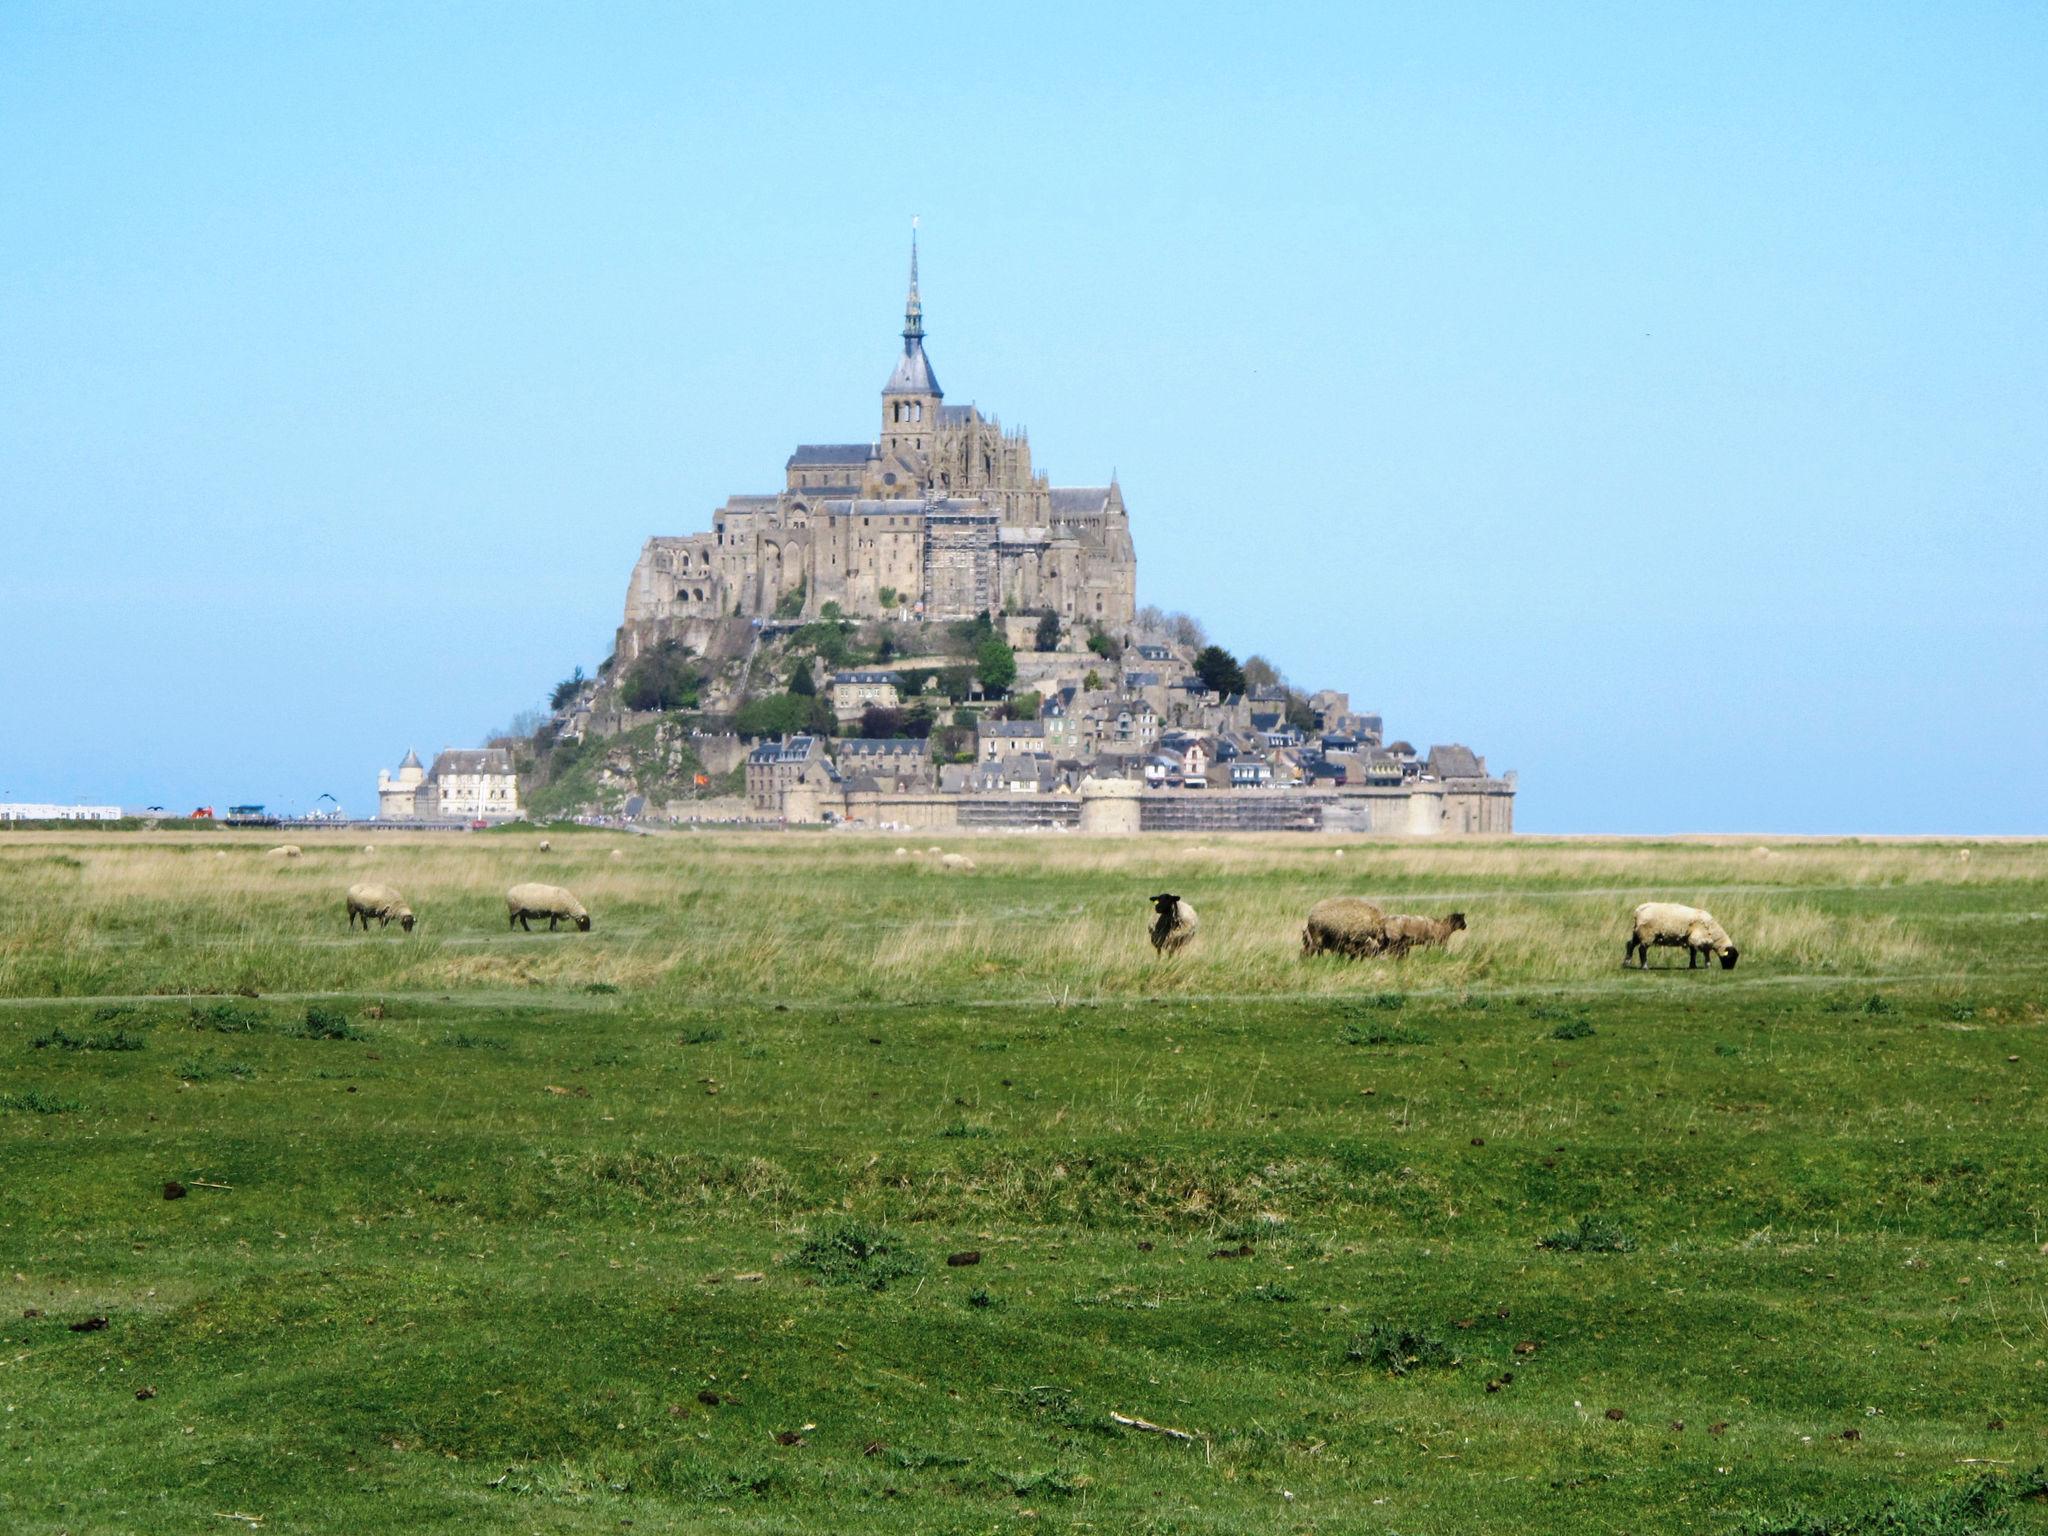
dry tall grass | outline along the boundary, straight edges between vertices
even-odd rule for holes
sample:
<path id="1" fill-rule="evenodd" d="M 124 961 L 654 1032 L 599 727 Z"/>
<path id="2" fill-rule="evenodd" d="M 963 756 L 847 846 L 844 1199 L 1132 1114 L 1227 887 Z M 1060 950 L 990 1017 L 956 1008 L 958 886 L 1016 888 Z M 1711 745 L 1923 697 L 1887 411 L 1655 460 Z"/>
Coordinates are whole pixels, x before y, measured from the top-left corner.
<path id="1" fill-rule="evenodd" d="M 948 847 L 972 846 L 977 871 L 943 872 L 929 855 L 894 859 L 894 839 L 846 835 L 557 836 L 551 854 L 527 835 L 386 837 L 366 856 L 359 837 L 304 837 L 301 861 L 266 860 L 265 837 L 31 836 L 0 839 L 0 995 L 14 998 L 251 989 L 267 992 L 614 987 L 706 999 L 819 998 L 889 1002 L 944 996 L 965 1002 L 1457 989 L 1474 986 L 1615 986 L 1629 908 L 1640 899 L 1677 898 L 1713 908 L 1745 953 L 1736 984 L 1821 976 L 1963 973 L 1977 939 L 1964 926 L 1973 889 L 2048 878 L 2048 847 L 2035 843 L 1976 845 L 1967 861 L 1949 844 L 1796 843 L 1772 848 L 1688 843 L 1372 844 L 1309 838 L 1083 840 L 1076 838 L 943 839 Z M 1366 893 L 1396 911 L 1466 911 L 1472 927 L 1446 950 L 1363 964 L 1299 956 L 1301 917 L 1318 897 L 1340 892 Z M 591 935 L 507 932 L 503 890 L 532 877 L 570 886 L 595 914 Z M 417 932 L 348 933 L 341 898 L 347 883 L 369 872 L 402 890 L 421 917 Z M 1203 912 L 1202 936 L 1188 953 L 1162 961 L 1144 940 L 1146 894 L 1163 887 L 1186 893 Z M 2016 927 L 2013 943 L 2042 942 Z"/>

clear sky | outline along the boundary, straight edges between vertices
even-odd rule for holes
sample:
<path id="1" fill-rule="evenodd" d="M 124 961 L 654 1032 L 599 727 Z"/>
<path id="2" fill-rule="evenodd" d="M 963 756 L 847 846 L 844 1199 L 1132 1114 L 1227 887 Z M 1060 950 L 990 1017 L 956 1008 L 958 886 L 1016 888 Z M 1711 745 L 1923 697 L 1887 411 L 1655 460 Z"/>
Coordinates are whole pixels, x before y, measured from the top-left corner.
<path id="1" fill-rule="evenodd" d="M 2048 831 L 2048 5 L 991 6 L 7 4 L 0 15 L 0 798 L 307 806 L 324 790 L 366 815 L 379 766 L 481 737 L 607 651 L 642 539 L 701 530 L 727 493 L 775 490 L 793 444 L 873 437 L 900 327 L 908 220 L 921 214 L 928 348 L 949 396 L 1025 425 L 1055 483 L 1123 482 L 1140 559 L 1140 600 L 1196 612 L 1219 640 L 1383 711 L 1392 737 L 1467 742 L 1521 778 L 1525 830 Z"/>

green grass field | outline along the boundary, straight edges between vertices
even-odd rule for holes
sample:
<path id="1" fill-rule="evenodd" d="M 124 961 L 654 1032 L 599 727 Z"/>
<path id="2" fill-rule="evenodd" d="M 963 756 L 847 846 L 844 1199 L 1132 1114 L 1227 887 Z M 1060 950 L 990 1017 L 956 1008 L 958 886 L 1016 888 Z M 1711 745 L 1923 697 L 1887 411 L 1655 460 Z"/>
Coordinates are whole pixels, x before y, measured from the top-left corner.
<path id="1" fill-rule="evenodd" d="M 245 837 L 0 836 L 0 1529 L 12 1533 L 830 1531 L 1949 1533 L 2048 1530 L 2048 986 L 2048 845 L 1557 843 L 1388 846 L 1297 840 L 941 840 L 979 865 L 952 875 L 883 837 L 557 835 L 545 856 L 529 834 L 317 845 L 286 863 Z M 1361 965 L 1299 955 L 1301 914 L 1342 890 L 1471 922 L 1450 950 Z M 1711 906 L 1744 951 L 1735 972 L 1619 968 L 1628 908 L 1653 896 Z M 593 933 L 507 933 L 502 891 L 529 877 L 568 884 L 592 909 Z M 421 915 L 416 933 L 346 931 L 342 889 L 371 875 L 398 885 Z M 1169 888 L 1196 904 L 1204 929 L 1189 954 L 1160 963 L 1144 941 L 1148 894 Z"/>

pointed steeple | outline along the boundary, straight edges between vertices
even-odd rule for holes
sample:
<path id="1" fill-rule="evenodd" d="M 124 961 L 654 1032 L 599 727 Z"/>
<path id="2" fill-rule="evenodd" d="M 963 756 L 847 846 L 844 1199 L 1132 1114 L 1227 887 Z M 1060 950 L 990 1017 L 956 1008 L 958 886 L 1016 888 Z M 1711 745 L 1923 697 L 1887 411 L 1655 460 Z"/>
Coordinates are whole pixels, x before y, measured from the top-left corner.
<path id="1" fill-rule="evenodd" d="M 917 232 L 914 219 L 909 283 L 903 334 L 903 353 L 883 391 L 885 396 L 921 395 L 942 399 L 943 393 L 923 349 L 924 332 L 918 278 Z M 931 424 L 920 422 L 927 432 Z"/>
<path id="2" fill-rule="evenodd" d="M 921 302 L 918 283 L 917 221 L 914 217 L 913 222 L 909 283 L 906 305 L 904 338 L 907 344 L 913 340 L 921 341 L 923 335 Z"/>

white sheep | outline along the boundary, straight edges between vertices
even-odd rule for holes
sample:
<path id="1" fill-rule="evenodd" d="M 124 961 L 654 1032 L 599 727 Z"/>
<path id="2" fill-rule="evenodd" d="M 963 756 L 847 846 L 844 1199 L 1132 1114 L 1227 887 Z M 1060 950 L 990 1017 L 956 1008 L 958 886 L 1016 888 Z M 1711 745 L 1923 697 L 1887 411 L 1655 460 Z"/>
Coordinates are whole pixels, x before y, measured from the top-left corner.
<path id="1" fill-rule="evenodd" d="M 609 851 L 609 860 L 615 862 L 622 861 L 624 857 L 623 850 L 616 848 Z"/>
<path id="2" fill-rule="evenodd" d="M 288 860 L 295 860 L 302 857 L 302 850 L 300 846 L 295 844 L 286 844 L 277 846 L 267 850 L 266 857 Z"/>
<path id="3" fill-rule="evenodd" d="M 586 909 L 571 893 L 560 887 L 539 883 L 521 883 L 507 892 L 508 928 L 515 925 L 530 932 L 529 918 L 547 917 L 550 931 L 555 931 L 561 921 L 572 921 L 580 931 L 589 932 L 592 921 Z"/>
<path id="4" fill-rule="evenodd" d="M 410 933 L 415 926 L 415 915 L 397 890 L 381 883 L 358 882 L 350 885 L 345 893 L 349 924 L 352 929 L 359 919 L 366 933 L 372 916 L 377 918 L 381 927 L 397 920 L 405 932 Z"/>
<path id="5" fill-rule="evenodd" d="M 932 845 L 924 851 L 931 856 L 938 856 L 942 854 L 943 850 L 937 845 Z"/>
<path id="6" fill-rule="evenodd" d="M 1358 896 L 1338 896 L 1317 902 L 1309 913 L 1302 937 L 1304 955 L 1332 953 L 1349 958 L 1365 958 L 1379 954 L 1386 945 L 1386 915 L 1380 907 Z"/>
<path id="7" fill-rule="evenodd" d="M 1695 968 L 1702 953 L 1717 956 L 1723 969 L 1734 969 L 1740 953 L 1720 924 L 1706 911 L 1677 903 L 1648 902 L 1634 908 L 1632 927 L 1625 950 L 1624 965 L 1640 954 L 1640 968 L 1646 969 L 1651 946 L 1688 948 L 1688 969 Z"/>
<path id="8" fill-rule="evenodd" d="M 539 843 L 538 847 L 538 851 L 542 853 L 548 853 L 552 851 L 551 841 L 546 838 L 542 838 Z"/>
<path id="9" fill-rule="evenodd" d="M 362 853 L 366 856 L 375 855 L 376 849 L 373 844 L 365 844 L 362 849 Z"/>
<path id="10" fill-rule="evenodd" d="M 1149 937 L 1156 952 L 1163 954 L 1177 953 L 1195 938 L 1199 925 L 1199 919 L 1193 906 L 1175 894 L 1163 893 L 1150 898 L 1155 915 L 1148 928 Z"/>
<path id="11" fill-rule="evenodd" d="M 899 846 L 893 850 L 893 856 L 897 858 L 904 858 L 909 856 L 910 851 L 908 848 Z"/>
<path id="12" fill-rule="evenodd" d="M 972 859 L 964 855 L 956 853 L 944 853 L 939 859 L 940 866 L 946 870 L 964 872 L 973 871 L 976 867 Z"/>

